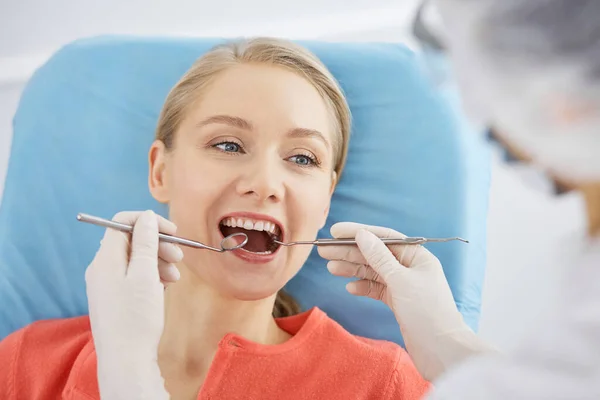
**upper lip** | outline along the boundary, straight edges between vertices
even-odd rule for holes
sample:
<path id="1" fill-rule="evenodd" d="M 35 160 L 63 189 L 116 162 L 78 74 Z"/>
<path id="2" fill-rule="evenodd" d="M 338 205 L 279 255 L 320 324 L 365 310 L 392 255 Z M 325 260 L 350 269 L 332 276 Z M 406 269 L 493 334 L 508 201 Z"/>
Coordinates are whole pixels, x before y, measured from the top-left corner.
<path id="1" fill-rule="evenodd" d="M 265 214 L 250 212 L 238 211 L 240 212 L 234 212 L 228 213 L 222 216 L 221 217 L 218 222 L 219 224 L 225 219 L 231 217 L 240 218 L 244 218 L 256 220 L 267 221 L 276 224 L 279 229 L 280 233 L 277 239 L 282 241 L 285 236 L 285 232 L 284 225 L 277 219 L 271 216 Z"/>

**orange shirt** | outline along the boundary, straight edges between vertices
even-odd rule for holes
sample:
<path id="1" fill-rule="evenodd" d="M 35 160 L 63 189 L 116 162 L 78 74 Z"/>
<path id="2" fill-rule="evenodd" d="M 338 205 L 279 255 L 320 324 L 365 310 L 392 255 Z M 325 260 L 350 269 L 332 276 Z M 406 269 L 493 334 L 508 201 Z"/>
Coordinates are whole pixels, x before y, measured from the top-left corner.
<path id="1" fill-rule="evenodd" d="M 365 399 L 382 400 L 386 399 L 403 400 L 421 399 L 430 385 L 420 376 L 406 352 L 396 344 L 353 336 L 316 307 L 302 314 L 277 320 L 278 325 L 293 336 L 283 344 L 270 346 L 253 343 L 237 335 L 229 334 L 223 338 L 197 399 L 255 399 L 268 400 L 319 399 L 336 400 Z M 99 399 L 96 370 L 96 358 L 88 316 L 67 319 L 39 321 L 12 334 L 0 342 L 0 400 L 56 399 Z"/>

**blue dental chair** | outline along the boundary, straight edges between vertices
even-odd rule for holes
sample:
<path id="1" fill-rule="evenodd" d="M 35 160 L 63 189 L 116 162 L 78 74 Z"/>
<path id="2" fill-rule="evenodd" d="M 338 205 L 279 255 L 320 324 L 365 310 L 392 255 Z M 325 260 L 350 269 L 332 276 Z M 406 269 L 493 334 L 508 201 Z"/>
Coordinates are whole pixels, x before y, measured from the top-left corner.
<path id="1" fill-rule="evenodd" d="M 124 37 L 101 37 L 77 41 L 63 48 L 35 73 L 24 91 L 14 121 L 14 133 L 7 176 L 0 211 L 0 340 L 15 330 L 39 319 L 70 317 L 87 313 L 84 272 L 97 250 L 104 229 L 75 221 L 79 211 L 110 218 L 118 211 L 152 209 L 166 216 L 167 209 L 153 200 L 147 188 L 147 150 L 152 142 L 158 114 L 168 91 L 198 57 L 222 40 L 214 39 L 167 39 Z M 353 128 L 347 166 L 333 197 L 329 220 L 318 237 L 329 237 L 329 227 L 340 220 L 387 226 L 412 236 L 462 236 L 472 241 L 468 244 L 453 242 L 427 246 L 441 261 L 459 309 L 471 327 L 477 330 L 485 265 L 486 221 L 490 172 L 487 147 L 477 136 L 470 133 L 453 106 L 432 87 L 421 72 L 416 55 L 400 44 L 345 44 L 301 42 L 320 57 L 338 79 L 346 93 L 353 115 Z M 345 291 L 347 280 L 331 276 L 315 249 L 299 274 L 286 287 L 305 309 L 318 306 L 354 334 L 404 344 L 392 312 L 380 302 L 352 296 Z"/>

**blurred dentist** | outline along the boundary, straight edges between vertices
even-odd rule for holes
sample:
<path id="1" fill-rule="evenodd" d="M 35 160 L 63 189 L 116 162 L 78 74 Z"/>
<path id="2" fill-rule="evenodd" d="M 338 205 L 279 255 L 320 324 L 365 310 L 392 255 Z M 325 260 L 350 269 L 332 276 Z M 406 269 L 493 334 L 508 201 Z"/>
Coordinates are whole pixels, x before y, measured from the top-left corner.
<path id="1" fill-rule="evenodd" d="M 590 201 L 588 207 L 590 236 L 584 254 L 572 261 L 568 278 L 549 306 L 550 316 L 509 352 L 495 351 L 467 327 L 456 307 L 439 261 L 423 247 L 386 247 L 377 237 L 402 236 L 390 229 L 347 223 L 335 224 L 331 233 L 337 237 L 356 236 L 360 247 L 351 251 L 337 248 L 319 248 L 320 255 L 331 260 L 327 267 L 334 275 L 362 277 L 348 286 L 350 293 L 380 299 L 393 308 L 409 351 L 421 373 L 436 385 L 429 399 L 476 399 L 480 400 L 512 399 L 600 399 L 600 225 L 598 221 L 600 202 Z M 600 182 L 600 0 L 437 0 L 436 5 L 444 23 L 445 40 L 467 110 L 494 127 L 501 142 L 525 155 L 559 181 L 574 187 L 597 187 Z"/>

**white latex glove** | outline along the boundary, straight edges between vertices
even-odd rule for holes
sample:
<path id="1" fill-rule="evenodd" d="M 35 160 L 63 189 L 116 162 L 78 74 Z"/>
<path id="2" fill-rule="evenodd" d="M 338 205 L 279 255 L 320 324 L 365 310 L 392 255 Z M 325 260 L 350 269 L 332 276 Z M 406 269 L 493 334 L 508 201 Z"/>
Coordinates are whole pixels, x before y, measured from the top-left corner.
<path id="1" fill-rule="evenodd" d="M 97 356 L 98 380 L 101 398 L 110 400 L 169 399 L 157 362 L 158 345 L 163 331 L 164 321 L 164 281 L 178 280 L 179 273 L 173 263 L 179 262 L 183 256 L 182 250 L 172 244 L 159 242 L 158 231 L 173 235 L 177 229 L 174 224 L 150 211 L 144 212 L 125 212 L 117 214 L 112 220 L 134 226 L 134 232 L 130 234 L 108 228 L 96 256 L 87 269 L 85 275 L 92 333 Z"/>
<path id="2" fill-rule="evenodd" d="M 324 258 L 329 260 L 328 269 L 334 275 L 345 277 L 357 277 L 361 279 L 347 284 L 347 290 L 354 295 L 370 297 L 384 302 L 392 309 L 398 322 L 408 351 L 421 375 L 429 381 L 434 380 L 447 369 L 474 354 L 490 350 L 466 324 L 456 306 L 450 289 L 438 259 L 421 245 L 395 245 L 387 246 L 378 238 L 402 238 L 406 236 L 388 228 L 370 226 L 348 222 L 333 225 L 330 232 L 334 238 L 355 238 L 359 246 L 323 246 L 318 248 L 319 254 Z"/>

